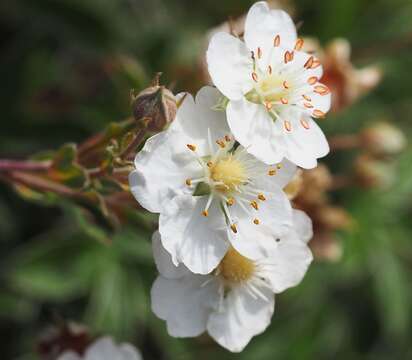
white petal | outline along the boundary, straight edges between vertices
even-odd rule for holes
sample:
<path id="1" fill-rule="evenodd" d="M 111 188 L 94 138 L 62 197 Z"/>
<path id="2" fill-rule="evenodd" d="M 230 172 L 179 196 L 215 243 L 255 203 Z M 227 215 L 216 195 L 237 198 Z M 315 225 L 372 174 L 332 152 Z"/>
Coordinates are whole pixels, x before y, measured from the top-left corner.
<path id="1" fill-rule="evenodd" d="M 267 243 L 286 233 L 292 225 L 292 209 L 289 200 L 282 190 L 280 190 L 265 194 L 267 200 L 259 202 L 258 211 L 250 206 L 250 213 L 248 214 L 240 207 L 233 207 L 232 216 L 237 224 L 237 234 L 230 233 L 229 241 L 236 250 L 243 255 L 251 259 L 259 259 L 267 256 Z M 252 221 L 258 218 L 259 224 L 257 225 Z"/>
<path id="2" fill-rule="evenodd" d="M 238 100 L 253 87 L 253 82 L 251 75 L 253 71 L 253 65 L 250 52 L 242 41 L 224 32 L 219 32 L 212 37 L 210 41 L 206 56 L 207 56 L 208 70 L 213 82 L 222 93 L 231 100 Z"/>
<path id="3" fill-rule="evenodd" d="M 117 347 L 114 343 L 112 338 L 108 337 L 103 337 L 92 344 L 87 350 L 85 356 L 85 360 L 110 360 L 118 358 L 118 351 Z"/>
<path id="4" fill-rule="evenodd" d="M 185 98 L 177 113 L 176 119 L 172 124 L 171 129 L 183 133 L 190 143 L 196 145 L 196 152 L 201 156 L 208 155 L 217 150 L 217 145 L 215 141 L 231 133 L 227 124 L 225 113 L 224 111 L 219 111 L 214 109 L 223 95 L 215 88 L 210 86 L 205 86 L 198 91 L 195 101 L 189 93 Z M 214 149 L 210 149 L 208 141 L 209 133 Z"/>
<path id="5" fill-rule="evenodd" d="M 319 110 L 326 114 L 330 109 L 331 105 L 331 93 L 329 93 L 325 95 L 321 95 L 317 93 L 313 92 L 308 95 L 312 99 L 311 104 L 315 107 L 312 109 L 310 109 L 309 114 L 310 115 L 312 114 L 314 109 Z M 314 86 L 322 85 L 319 83 Z"/>
<path id="6" fill-rule="evenodd" d="M 157 278 L 151 290 L 152 311 L 159 317 L 167 322 L 167 328 L 170 335 L 176 337 L 190 337 L 197 336 L 205 331 L 210 309 L 214 306 L 218 299 L 218 295 L 217 282 L 212 280 L 206 283 L 212 276 L 205 276 L 190 274 L 182 279 L 167 279 L 161 276 Z"/>
<path id="7" fill-rule="evenodd" d="M 269 324 L 274 310 L 274 297 L 270 290 L 264 288 L 259 290 L 266 296 L 268 301 L 258 297 L 254 298 L 243 288 L 235 288 L 229 291 L 224 301 L 221 311 L 217 310 L 211 314 L 207 325 L 207 329 L 209 333 L 220 345 L 233 352 L 241 352 L 249 342 L 252 337 L 263 332 Z"/>
<path id="8" fill-rule="evenodd" d="M 275 293 L 279 293 L 300 283 L 304 276 L 313 258 L 310 250 L 306 244 L 298 238 L 294 230 L 292 230 L 288 235 L 283 236 L 276 242 L 277 246 L 270 254 L 267 258 L 267 270 L 264 275 L 266 279 L 270 284 L 272 289 Z"/>
<path id="9" fill-rule="evenodd" d="M 119 360 L 142 360 L 142 357 L 139 351 L 129 344 L 122 344 L 119 348 L 119 353 L 120 357 Z"/>
<path id="10" fill-rule="evenodd" d="M 213 201 L 209 209 L 209 216 L 203 216 L 202 212 L 205 208 L 207 201 L 207 196 L 199 197 L 194 197 L 190 195 L 177 196 L 165 206 L 165 211 L 160 215 L 159 224 L 159 231 L 162 237 L 162 243 L 165 248 L 172 256 L 173 262 L 177 264 L 182 261 L 192 272 L 204 274 L 210 273 L 218 264 L 225 254 L 228 248 L 227 233 L 226 226 L 223 214 L 218 205 Z"/>
<path id="11" fill-rule="evenodd" d="M 67 351 L 65 352 L 56 359 L 58 360 L 81 360 L 81 357 L 77 354 L 71 351 Z"/>
<path id="12" fill-rule="evenodd" d="M 302 51 L 294 51 L 294 55 L 293 60 L 288 64 L 291 68 L 298 69 L 303 69 L 308 60 L 309 60 L 312 56 L 314 60 L 319 60 L 311 54 L 306 53 Z M 302 76 L 303 80 L 304 79 L 305 84 L 310 77 L 316 77 L 319 79 L 322 77 L 323 73 L 323 69 L 322 65 L 319 65 L 314 68 L 306 69 Z"/>
<path id="13" fill-rule="evenodd" d="M 312 239 L 313 235 L 313 229 L 312 222 L 308 215 L 304 212 L 300 210 L 294 209 L 293 212 L 293 227 L 296 232 L 299 239 L 304 242 L 307 243 Z"/>
<path id="14" fill-rule="evenodd" d="M 276 165 L 272 166 L 266 165 L 266 171 L 260 176 L 254 179 L 252 186 L 265 192 L 271 192 L 275 189 L 283 189 L 293 178 L 296 173 L 297 169 L 296 165 L 284 158 L 279 164 L 280 169 Z M 269 175 L 269 170 L 273 170 L 271 169 L 276 170 L 275 175 Z"/>
<path id="15" fill-rule="evenodd" d="M 317 159 L 327 155 L 329 151 L 329 146 L 325 136 L 315 121 L 312 120 L 309 116 L 301 114 L 302 115 L 292 115 L 293 119 L 289 116 L 286 115 L 286 119 L 291 119 L 292 127 L 290 132 L 283 128 L 285 143 L 286 141 L 286 158 L 297 165 L 303 168 L 310 169 L 316 167 L 317 163 Z M 306 123 L 308 128 L 305 128 L 299 121 L 300 118 L 307 122 Z"/>
<path id="16" fill-rule="evenodd" d="M 277 35 L 279 35 L 281 40 L 280 46 L 288 48 L 293 48 L 297 38 L 295 26 L 292 20 L 288 14 L 282 10 L 271 10 L 266 2 L 262 1 L 254 4 L 250 9 L 247 16 L 245 24 L 245 34 L 244 36 L 247 47 L 251 50 L 255 51 L 259 46 L 263 51 L 263 57 L 273 46 L 274 40 Z"/>
<path id="17" fill-rule="evenodd" d="M 187 142 L 180 134 L 168 130 L 154 136 L 147 140 L 145 145 L 141 151 L 136 155 L 135 162 L 136 169 L 129 176 L 129 183 L 133 194 L 137 200 L 143 207 L 152 212 L 161 212 L 162 207 L 164 202 L 169 200 L 177 193 L 189 191 L 184 181 L 185 179 L 199 176 L 202 172 L 201 168 L 186 146 Z"/>
<path id="18" fill-rule="evenodd" d="M 161 242 L 161 238 L 160 234 L 157 230 L 152 237 L 152 245 L 154 260 L 157 268 L 160 274 L 165 277 L 171 279 L 176 278 L 180 278 L 189 272 L 187 269 L 182 263 L 177 266 L 173 264 L 171 256 L 164 248 Z"/>
<path id="19" fill-rule="evenodd" d="M 247 148 L 248 152 L 264 162 L 268 164 L 272 164 L 280 162 L 284 156 L 284 144 L 281 133 L 276 125 L 268 114 L 264 106 L 252 103 L 244 99 L 237 101 L 230 101 L 227 107 L 227 118 L 231 131 L 240 144 Z"/>

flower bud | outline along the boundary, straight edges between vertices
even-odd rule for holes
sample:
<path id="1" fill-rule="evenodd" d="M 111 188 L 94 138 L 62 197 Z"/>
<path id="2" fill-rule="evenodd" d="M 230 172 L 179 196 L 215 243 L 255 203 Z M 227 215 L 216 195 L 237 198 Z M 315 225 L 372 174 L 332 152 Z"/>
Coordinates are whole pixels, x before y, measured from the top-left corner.
<path id="1" fill-rule="evenodd" d="M 406 144 L 406 139 L 404 135 L 401 130 L 389 123 L 384 121 L 382 121 L 377 123 L 373 126 L 366 128 L 361 134 L 362 143 L 365 148 L 371 153 L 375 155 L 394 155 L 401 152 L 405 148 Z"/>
<path id="2" fill-rule="evenodd" d="M 357 179 L 361 186 L 367 188 L 371 188 L 375 187 L 384 188 L 389 186 L 393 183 L 394 179 L 394 171 L 393 164 L 372 157 L 368 155 L 363 154 L 358 157 L 355 162 L 354 168 Z"/>
<path id="3" fill-rule="evenodd" d="M 327 205 L 320 208 L 317 213 L 317 221 L 321 222 L 323 226 L 329 229 L 350 229 L 352 225 L 352 220 L 350 216 L 346 211 L 346 210 L 340 207 Z"/>
<path id="4" fill-rule="evenodd" d="M 177 105 L 176 100 L 172 92 L 165 87 L 160 85 L 155 85 L 142 90 L 137 96 L 133 96 L 132 100 L 133 102 L 133 115 L 136 121 L 141 121 L 146 120 L 148 130 L 157 132 L 161 131 L 174 120 L 177 110 Z"/>

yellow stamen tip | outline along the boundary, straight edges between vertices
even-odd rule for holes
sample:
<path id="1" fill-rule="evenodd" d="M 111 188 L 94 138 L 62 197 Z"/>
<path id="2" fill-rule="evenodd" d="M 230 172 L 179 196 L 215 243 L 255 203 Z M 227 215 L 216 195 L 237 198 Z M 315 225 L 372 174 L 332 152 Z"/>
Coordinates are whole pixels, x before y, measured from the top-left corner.
<path id="1" fill-rule="evenodd" d="M 196 151 L 196 146 L 191 144 L 187 144 L 187 147 L 192 151 Z"/>

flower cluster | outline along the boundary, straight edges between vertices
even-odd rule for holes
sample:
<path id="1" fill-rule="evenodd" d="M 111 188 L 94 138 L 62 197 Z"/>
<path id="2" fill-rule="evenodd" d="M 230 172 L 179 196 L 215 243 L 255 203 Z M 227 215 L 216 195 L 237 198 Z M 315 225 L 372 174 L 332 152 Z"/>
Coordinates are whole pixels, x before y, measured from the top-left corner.
<path id="1" fill-rule="evenodd" d="M 152 288 L 152 308 L 156 315 L 167 322 L 168 333 L 177 337 L 193 337 L 207 331 L 219 344 L 233 352 L 241 351 L 254 335 L 261 333 L 269 325 L 274 309 L 274 295 L 299 284 L 313 258 L 307 243 L 312 238 L 312 222 L 302 211 L 293 209 L 284 190 L 294 177 L 298 167 L 309 169 L 316 167 L 318 160 L 329 152 L 327 140 L 314 119 L 324 117 L 331 105 L 330 89 L 319 81 L 322 76 L 322 67 L 318 58 L 302 51 L 303 41 L 297 37 L 293 20 L 283 11 L 270 9 L 266 2 L 258 2 L 250 9 L 245 21 L 245 30 L 243 40 L 220 31 L 211 38 L 206 57 L 210 75 L 215 87 L 205 86 L 193 97 L 188 93 L 177 94 L 178 111 L 175 119 L 166 130 L 149 138 L 135 159 L 135 168 L 129 177 L 131 191 L 142 207 L 159 215 L 159 228 L 152 238 L 154 258 L 160 274 Z"/>

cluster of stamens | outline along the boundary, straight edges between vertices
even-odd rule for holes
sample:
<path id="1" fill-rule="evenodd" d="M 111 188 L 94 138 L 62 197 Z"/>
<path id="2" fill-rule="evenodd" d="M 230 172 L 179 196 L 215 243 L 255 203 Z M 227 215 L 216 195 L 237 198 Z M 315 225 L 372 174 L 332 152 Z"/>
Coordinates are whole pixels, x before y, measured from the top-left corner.
<path id="1" fill-rule="evenodd" d="M 300 51 L 304 44 L 303 39 L 297 39 L 293 50 L 285 50 L 283 57 L 283 65 L 281 65 L 275 70 L 272 65 L 268 65 L 267 74 L 257 69 L 255 53 L 258 59 L 262 59 L 263 53 L 262 49 L 258 46 L 256 52 L 252 51 L 251 55 L 253 62 L 253 71 L 251 74 L 252 79 L 256 84 L 255 89 L 246 94 L 246 98 L 253 102 L 263 104 L 274 120 L 281 119 L 283 123 L 285 130 L 289 132 L 292 131 L 292 124 L 289 120 L 282 119 L 279 113 L 281 106 L 291 105 L 311 110 L 311 115 L 316 118 L 322 118 L 326 115 L 323 111 L 316 109 L 309 94 L 314 92 L 322 96 L 329 95 L 330 91 L 327 86 L 319 83 L 319 79 L 315 76 L 305 77 L 307 70 L 316 69 L 321 65 L 320 61 L 313 56 L 310 56 L 303 66 L 303 68 L 289 71 L 286 65 L 293 62 L 295 58 L 295 51 Z M 281 44 L 281 39 L 278 34 L 273 41 L 273 46 L 278 48 Z M 309 124 L 305 119 L 301 119 L 300 124 L 305 129 L 309 129 Z"/>
<path id="2" fill-rule="evenodd" d="M 260 203 L 266 201 L 266 197 L 263 192 L 247 185 L 253 182 L 254 163 L 250 160 L 246 160 L 242 157 L 246 154 L 245 149 L 234 149 L 232 139 L 229 135 L 225 135 L 224 137 L 215 141 L 219 148 L 213 154 L 213 145 L 211 139 L 209 139 L 209 146 L 211 155 L 202 157 L 197 155 L 197 146 L 193 144 L 187 144 L 187 148 L 195 155 L 197 160 L 204 170 L 203 176 L 195 179 L 186 179 L 184 183 L 195 191 L 196 187 L 200 184 L 206 185 L 207 192 L 200 194 L 208 197 L 205 208 L 201 213 L 205 217 L 209 216 L 209 209 L 214 198 L 218 199 L 220 203 L 231 230 L 233 233 L 237 233 L 237 227 L 230 214 L 230 207 L 237 204 L 252 216 L 252 220 L 255 225 L 260 225 L 260 220 L 250 212 L 259 211 Z M 274 176 L 281 167 L 281 164 L 269 167 L 265 175 Z"/>

